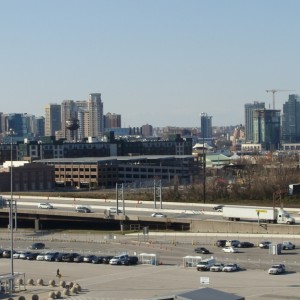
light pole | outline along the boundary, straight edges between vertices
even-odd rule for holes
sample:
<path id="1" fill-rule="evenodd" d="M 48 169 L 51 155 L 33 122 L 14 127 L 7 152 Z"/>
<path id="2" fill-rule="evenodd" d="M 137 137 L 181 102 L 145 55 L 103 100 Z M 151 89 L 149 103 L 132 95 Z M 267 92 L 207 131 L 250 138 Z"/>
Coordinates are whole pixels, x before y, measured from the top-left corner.
<path id="1" fill-rule="evenodd" d="M 13 235 L 13 149 L 13 136 L 14 132 L 13 129 L 9 129 L 10 141 L 10 146 L 11 154 L 10 152 L 11 159 L 10 178 L 10 187 L 11 191 L 10 198 L 9 220 L 10 233 L 11 245 L 11 274 L 10 287 L 10 291 L 12 294 L 14 287 L 14 277 L 13 279 L 14 273 L 14 267 L 13 250 L 14 246 Z"/>

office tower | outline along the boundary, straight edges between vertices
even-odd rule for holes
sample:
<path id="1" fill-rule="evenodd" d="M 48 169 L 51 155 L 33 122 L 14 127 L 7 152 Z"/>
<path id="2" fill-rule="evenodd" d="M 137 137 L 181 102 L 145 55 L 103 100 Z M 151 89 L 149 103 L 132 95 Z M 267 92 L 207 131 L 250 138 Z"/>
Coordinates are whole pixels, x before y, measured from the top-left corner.
<path id="1" fill-rule="evenodd" d="M 44 136 L 45 134 L 45 118 L 42 116 L 38 117 L 36 117 L 35 120 L 35 135 L 38 137 Z"/>
<path id="2" fill-rule="evenodd" d="M 201 136 L 203 139 L 207 139 L 212 138 L 212 116 L 208 116 L 207 113 L 202 112 L 201 115 Z"/>
<path id="3" fill-rule="evenodd" d="M 88 137 L 89 123 L 88 103 L 86 100 L 81 100 L 83 101 L 77 101 L 75 102 L 77 109 L 77 118 L 79 122 L 79 127 L 77 131 L 77 138 L 78 140 L 82 140 L 86 137 Z"/>
<path id="4" fill-rule="evenodd" d="M 107 113 L 104 117 L 104 128 L 109 128 L 107 129 L 114 128 L 121 128 L 121 115 L 119 114 L 111 113 Z"/>
<path id="5" fill-rule="evenodd" d="M 275 110 L 257 109 L 253 111 L 253 143 L 257 143 L 262 145 L 262 149 L 267 150 L 278 150 L 280 145 L 280 139 L 281 127 L 280 129 L 281 121 L 280 110 Z"/>
<path id="6" fill-rule="evenodd" d="M 45 107 L 45 136 L 55 136 L 55 132 L 61 130 L 61 105 L 57 104 L 47 104 Z"/>
<path id="7" fill-rule="evenodd" d="M 100 137 L 103 133 L 103 104 L 101 100 L 101 93 L 93 93 L 89 95 L 88 107 L 89 117 L 89 128 L 88 135 L 91 137 Z"/>
<path id="8" fill-rule="evenodd" d="M 299 95 L 292 94 L 294 95 L 289 95 L 289 97 L 288 101 L 283 104 L 282 125 L 282 141 L 288 143 L 299 143 L 300 141 L 300 100 Z"/>
<path id="9" fill-rule="evenodd" d="M 8 132 L 10 130 L 8 129 L 13 129 L 15 138 L 16 137 L 22 137 L 24 136 L 23 127 L 24 122 L 23 117 L 24 116 L 20 113 L 11 113 L 13 114 L 8 114 L 7 116 L 6 123 L 7 121 L 6 127 Z"/>
<path id="10" fill-rule="evenodd" d="M 265 103 L 263 102 L 259 102 L 255 101 L 251 104 L 252 103 L 245 104 L 245 128 L 246 138 L 246 142 L 253 142 L 253 110 L 258 109 L 264 109 L 265 107 Z"/>

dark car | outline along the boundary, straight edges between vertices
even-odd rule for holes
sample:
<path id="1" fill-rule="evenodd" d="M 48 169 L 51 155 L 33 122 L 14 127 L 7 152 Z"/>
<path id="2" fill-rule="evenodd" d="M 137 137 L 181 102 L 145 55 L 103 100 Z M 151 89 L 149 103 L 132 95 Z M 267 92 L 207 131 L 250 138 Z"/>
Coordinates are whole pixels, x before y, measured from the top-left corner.
<path id="1" fill-rule="evenodd" d="M 213 209 L 214 210 L 218 212 L 222 212 L 223 210 L 224 205 L 216 205 L 218 206 L 214 206 Z"/>
<path id="2" fill-rule="evenodd" d="M 193 250 L 197 253 L 208 254 L 211 252 L 209 250 L 204 247 L 198 247 Z"/>
<path id="3" fill-rule="evenodd" d="M 62 257 L 62 261 L 67 262 L 73 262 L 75 257 L 78 256 L 78 253 L 65 253 Z"/>
<path id="4" fill-rule="evenodd" d="M 83 206 L 80 206 L 76 207 L 76 212 L 81 213 L 91 213 L 91 209 L 87 207 Z"/>
<path id="5" fill-rule="evenodd" d="M 78 255 L 74 257 L 73 261 L 78 263 L 83 262 L 84 256 L 80 255 Z"/>
<path id="6" fill-rule="evenodd" d="M 29 252 L 25 255 L 24 259 L 29 260 L 36 260 L 36 257 L 41 253 L 35 253 Z"/>
<path id="7" fill-rule="evenodd" d="M 102 260 L 104 264 L 109 264 L 109 261 L 115 256 L 107 255 L 109 256 L 104 256 Z"/>
<path id="8" fill-rule="evenodd" d="M 226 240 L 217 240 L 216 245 L 218 247 L 225 247 L 226 243 Z"/>
<path id="9" fill-rule="evenodd" d="M 65 262 L 73 262 L 75 257 L 79 255 L 80 254 L 74 253 L 67 253 L 62 256 L 62 261 Z"/>
<path id="10" fill-rule="evenodd" d="M 105 257 L 101 256 L 94 256 L 91 261 L 91 263 L 95 264 L 99 264 L 103 263 L 103 258 Z"/>
<path id="11" fill-rule="evenodd" d="M 3 258 L 11 258 L 11 250 L 3 250 L 2 255 Z M 17 252 L 15 251 L 13 251 L 13 254 Z"/>
<path id="12" fill-rule="evenodd" d="M 134 265 L 138 264 L 138 257 L 136 256 L 128 256 L 128 257 L 124 259 L 121 263 L 123 265 Z"/>
<path id="13" fill-rule="evenodd" d="M 83 262 L 91 263 L 94 258 L 96 258 L 96 256 L 94 255 L 86 255 L 85 257 L 84 255 Z"/>
<path id="14" fill-rule="evenodd" d="M 61 262 L 62 260 L 63 255 L 67 254 L 65 253 L 57 253 L 59 254 L 55 257 L 55 261 L 57 262 Z"/>
<path id="15" fill-rule="evenodd" d="M 37 242 L 39 243 L 36 243 L 32 244 L 30 248 L 33 249 L 45 249 L 45 244 L 43 243 Z"/>
<path id="16" fill-rule="evenodd" d="M 237 247 L 242 248 L 249 248 L 254 247 L 254 244 L 250 242 L 241 242 L 237 244 Z"/>

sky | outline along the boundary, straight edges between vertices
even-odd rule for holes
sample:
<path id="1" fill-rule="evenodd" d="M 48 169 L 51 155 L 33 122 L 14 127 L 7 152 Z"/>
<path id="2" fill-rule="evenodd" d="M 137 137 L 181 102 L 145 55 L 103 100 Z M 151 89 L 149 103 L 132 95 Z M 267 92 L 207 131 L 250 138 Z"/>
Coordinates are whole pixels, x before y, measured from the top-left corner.
<path id="1" fill-rule="evenodd" d="M 124 0 L 0 0 L 0 81 L 1 113 L 26 113 L 38 116 L 44 115 L 44 106 L 49 103 L 60 103 L 64 100 L 88 100 L 89 93 L 101 93 L 105 113 L 122 114 L 122 127 L 150 124 L 155 127 L 161 126 L 200 127 L 200 114 L 204 112 L 211 116 L 213 126 L 224 126 L 244 124 L 244 104 L 256 101 L 266 102 L 266 108 L 272 108 L 272 93 L 266 93 L 267 89 L 283 89 L 275 94 L 276 109 L 281 109 L 289 94 L 300 93 L 299 69 L 300 57 L 300 0 Z"/>

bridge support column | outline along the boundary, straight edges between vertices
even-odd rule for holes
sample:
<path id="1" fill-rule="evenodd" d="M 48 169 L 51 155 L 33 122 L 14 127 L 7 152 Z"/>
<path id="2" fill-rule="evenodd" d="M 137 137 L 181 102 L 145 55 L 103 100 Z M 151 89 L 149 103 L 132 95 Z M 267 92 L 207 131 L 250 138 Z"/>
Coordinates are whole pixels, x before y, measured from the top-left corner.
<path id="1" fill-rule="evenodd" d="M 35 218 L 34 222 L 35 222 L 34 226 L 35 224 L 35 231 L 38 231 L 39 229 L 39 219 L 37 218 Z"/>

